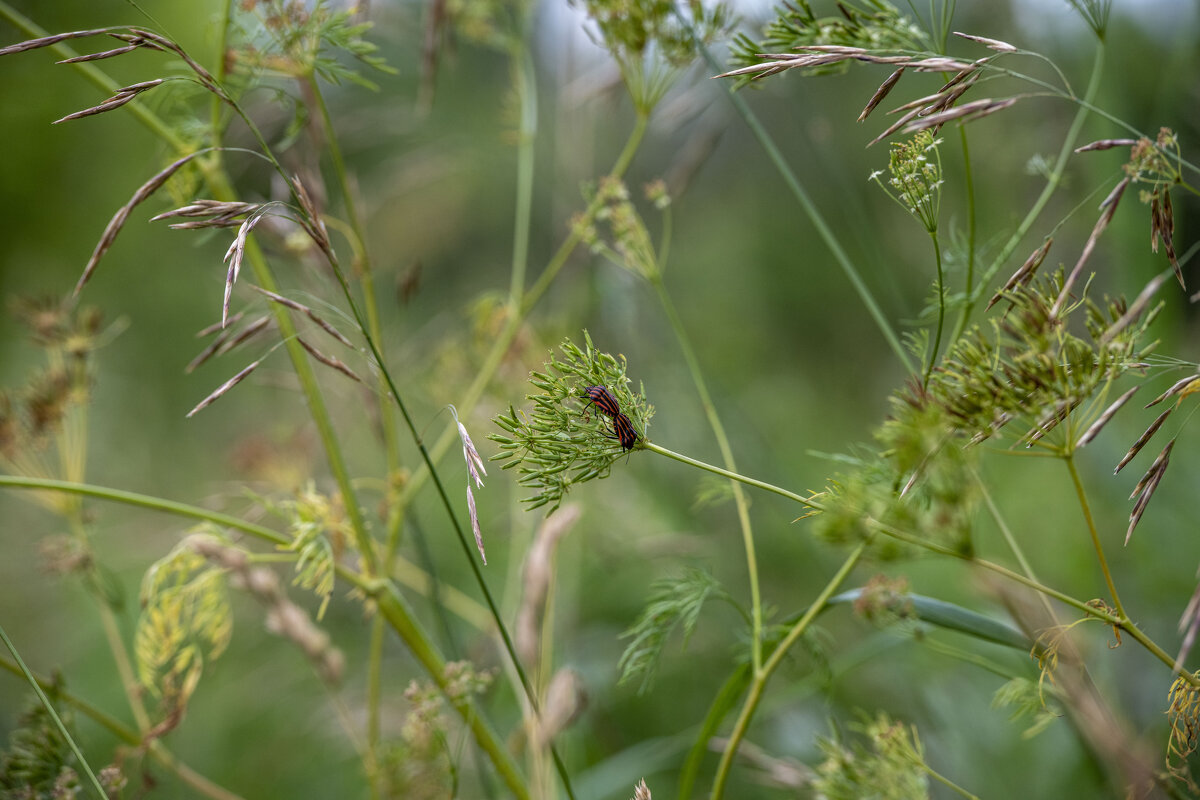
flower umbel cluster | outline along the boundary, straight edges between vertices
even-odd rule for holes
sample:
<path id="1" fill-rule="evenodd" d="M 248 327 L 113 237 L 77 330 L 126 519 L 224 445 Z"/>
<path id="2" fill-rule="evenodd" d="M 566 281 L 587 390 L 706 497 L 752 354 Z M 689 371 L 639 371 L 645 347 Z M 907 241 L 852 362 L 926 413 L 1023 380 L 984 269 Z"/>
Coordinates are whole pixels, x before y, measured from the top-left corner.
<path id="1" fill-rule="evenodd" d="M 527 396 L 534 404 L 530 413 L 513 409 L 495 416 L 494 421 L 505 433 L 488 436 L 499 444 L 501 451 L 493 460 L 504 460 L 503 469 L 516 468 L 520 474 L 519 483 L 534 490 L 534 494 L 525 499 L 531 509 L 546 505 L 553 511 L 573 485 L 608 476 L 612 464 L 625 452 L 612 433 L 611 420 L 589 408 L 585 387 L 604 385 L 615 398 L 623 414 L 629 418 L 639 438 L 632 449 L 640 449 L 654 408 L 645 402 L 644 388 L 635 394 L 630 387 L 625 362 L 596 349 L 585 330 L 585 348 L 581 349 L 568 339 L 560 347 L 562 358 L 552 355 L 542 372 L 531 372 L 530 381 L 541 392 Z"/>
<path id="2" fill-rule="evenodd" d="M 876 170 L 870 177 L 894 200 L 919 219 L 927 231 L 934 232 L 938 226 L 938 213 L 943 182 L 938 147 L 940 140 L 934 138 L 932 131 L 922 130 L 915 134 L 908 142 L 892 143 L 889 159 L 888 172 L 891 176 L 886 184 L 880 180 L 882 172 Z"/>

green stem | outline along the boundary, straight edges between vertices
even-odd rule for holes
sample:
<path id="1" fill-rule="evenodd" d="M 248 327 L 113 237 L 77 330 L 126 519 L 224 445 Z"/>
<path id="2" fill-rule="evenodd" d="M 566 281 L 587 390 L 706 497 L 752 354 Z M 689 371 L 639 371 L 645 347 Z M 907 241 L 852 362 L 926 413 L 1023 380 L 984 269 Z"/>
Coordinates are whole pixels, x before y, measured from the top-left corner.
<path id="1" fill-rule="evenodd" d="M 687 364 L 710 426 L 717 440 L 725 468 L 733 473 L 737 469 L 728 438 L 706 385 L 700 365 L 680 318 L 662 280 L 660 272 L 650 278 L 661 304 L 674 332 Z M 754 536 L 749 514 L 749 505 L 741 486 L 736 479 L 730 479 L 745 551 L 751 597 L 752 627 L 752 659 L 754 675 L 758 675 L 762 669 L 762 607 Z"/>
<path id="2" fill-rule="evenodd" d="M 378 800 L 382 797 L 381 774 L 379 767 L 379 748 L 381 741 L 382 669 L 383 648 L 385 631 L 383 617 L 377 615 L 372 622 L 370 635 L 368 657 L 367 698 L 367 756 L 369 797 L 373 800 Z"/>
<path id="3" fill-rule="evenodd" d="M 1105 580 L 1116 609 L 1121 618 L 1128 619 L 1115 586 L 1091 511 L 1084 487 L 1079 476 L 1073 455 L 1069 454 L 1063 457 L 1071 477 L 1076 494 Z"/>
<path id="4" fill-rule="evenodd" d="M 978 472 L 973 470 L 973 475 L 989 512 L 1018 563 L 1025 576 L 1032 580 L 1037 581 L 1037 576 L 995 502 Z M 1049 618 L 1056 624 L 1060 624 L 1048 597 L 1044 594 L 1038 593 Z"/>
<path id="5" fill-rule="evenodd" d="M 226 76 L 227 55 L 229 30 L 232 23 L 233 9 L 233 0 L 224 0 L 218 30 L 214 77 L 219 84 L 224 83 Z M 220 147 L 222 139 L 221 119 L 222 99 L 214 94 L 210 102 L 210 142 L 213 147 Z"/>
<path id="6" fill-rule="evenodd" d="M 33 689 L 38 698 L 74 755 L 100 800 L 108 800 L 108 795 L 101 785 L 73 738 L 70 734 L 40 685 L 26 665 L 2 626 L 0 626 L 0 638 L 11 654 L 18 667 Z"/>
<path id="7" fill-rule="evenodd" d="M 753 677 L 745 702 L 727 742 L 718 766 L 709 800 L 719 800 L 722 796 L 736 752 L 747 731 L 770 677 L 780 664 L 790 648 L 806 630 L 849 574 L 868 546 L 870 540 L 864 540 L 852 551 L 838 571 L 830 580 L 806 612 L 788 632 L 764 664 L 761 671 Z"/>
<path id="8" fill-rule="evenodd" d="M 766 130 L 751 110 L 741 94 L 730 88 L 728 95 L 736 110 L 746 123 L 793 194 L 853 287 L 883 336 L 907 372 L 912 372 L 913 368 L 907 353 L 856 267 L 851 261 L 838 240 Z M 722 71 L 720 66 L 707 48 L 701 43 L 699 49 L 709 67 L 716 72 Z"/>
<path id="9" fill-rule="evenodd" d="M 976 244 L 977 238 L 976 201 L 972 163 L 969 149 L 966 126 L 960 125 L 959 130 L 964 166 L 964 180 L 966 196 L 968 233 L 967 250 L 967 264 L 964 288 L 964 298 L 970 299 L 974 290 L 974 274 L 976 259 Z M 966 316 L 969 312 L 965 303 L 954 329 L 955 333 L 950 340 L 951 346 L 957 339 L 957 334 L 964 330 L 967 322 Z"/>
<path id="10" fill-rule="evenodd" d="M 429 638 L 404 603 L 399 593 L 389 586 L 376 597 L 380 612 L 405 641 L 414 657 L 421 663 L 438 686 L 445 692 L 449 688 L 445 670 L 445 662 L 429 642 Z M 515 797 L 521 800 L 527 800 L 530 796 L 528 787 L 511 756 L 498 737 L 472 703 L 462 698 L 456 698 L 447 693 L 448 698 L 467 724 L 480 747 L 489 757 L 501 778 Z"/>
<path id="11" fill-rule="evenodd" d="M 1101 40 L 1097 45 L 1090 79 L 1083 99 L 1064 140 L 1054 166 L 1044 188 L 1032 207 L 998 253 L 981 278 L 975 292 L 968 294 L 961 314 L 950 341 L 956 341 L 961 334 L 983 288 L 989 284 L 1028 232 L 1060 184 L 1068 161 L 1072 153 L 1083 125 L 1091 109 L 1091 103 L 1099 89 L 1105 57 L 1105 45 Z"/>
<path id="12" fill-rule="evenodd" d="M 933 769 L 927 764 L 923 760 L 917 759 L 914 763 L 931 777 L 961 796 L 970 800 L 979 800 L 978 796 L 973 794 Z"/>
<path id="13" fill-rule="evenodd" d="M 815 507 L 808 499 L 783 488 L 695 459 L 667 449 L 650 441 L 644 440 L 641 444 L 645 449 L 684 463 L 745 484 L 771 492 L 795 501 L 809 507 Z"/>
<path id="14" fill-rule="evenodd" d="M 930 234 L 935 253 L 937 304 L 937 321 L 935 333 L 930 351 L 929 361 L 924 374 L 923 384 L 927 386 L 934 367 L 936 365 L 942 337 L 945 313 L 945 299 L 944 276 L 940 244 L 936 230 L 930 230 Z"/>
<path id="15" fill-rule="evenodd" d="M 335 127 L 318 81 L 310 73 L 307 83 L 321 117 L 324 135 L 352 233 L 357 243 L 354 250 L 357 255 L 356 271 L 362 291 L 367 326 L 371 337 L 380 343 L 383 339 L 374 282 L 374 275 L 366 239 L 365 224 L 358 209 Z M 367 675 L 368 716 L 367 725 L 367 760 L 370 797 L 378 798 L 381 793 L 379 762 L 380 722 L 383 629 L 382 620 L 378 618 L 372 624 Z M 390 403 L 380 402 L 379 409 L 389 479 L 400 472 L 401 465 L 398 435 L 394 411 Z M 403 515 L 392 510 L 387 520 L 385 553 L 382 568 L 384 574 L 390 574 L 392 563 L 398 544 Z M 385 382 L 381 374 L 377 379 L 380 397 L 387 397 Z"/>
<path id="16" fill-rule="evenodd" d="M 149 509 L 195 519 L 211 522 L 216 525 L 236 529 L 275 545 L 288 545 L 291 541 L 288 537 L 268 528 L 225 514 L 152 496 L 94 485 L 50 479 L 8 475 L 0 475 L 0 487 L 49 490 L 70 493 Z"/>
<path id="17" fill-rule="evenodd" d="M 514 81 L 520 108 L 520 125 L 517 135 L 517 176 L 514 223 L 512 262 L 508 303 L 510 314 L 516 316 L 520 308 L 528 260 L 529 243 L 532 226 L 531 219 L 533 184 L 535 161 L 534 145 L 537 133 L 537 99 L 536 68 L 528 48 L 521 41 L 512 56 Z"/>

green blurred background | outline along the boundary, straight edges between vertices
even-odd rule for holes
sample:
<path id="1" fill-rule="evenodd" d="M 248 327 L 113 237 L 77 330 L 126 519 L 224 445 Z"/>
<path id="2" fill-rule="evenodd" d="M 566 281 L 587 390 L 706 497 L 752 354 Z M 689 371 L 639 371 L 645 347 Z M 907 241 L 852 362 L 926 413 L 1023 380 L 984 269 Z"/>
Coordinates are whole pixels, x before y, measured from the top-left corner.
<path id="1" fill-rule="evenodd" d="M 800 491 L 820 488 L 839 465 L 819 456 L 867 442 L 905 376 L 837 265 L 707 70 L 690 71 L 660 111 L 627 179 L 631 188 L 664 175 L 676 194 L 668 285 L 696 346 L 743 472 Z M 488 343 L 479 303 L 508 289 L 515 172 L 508 59 L 460 38 L 442 57 L 431 113 L 416 110 L 425 4 L 375 1 L 371 38 L 398 75 L 372 75 L 378 94 L 347 84 L 328 94 L 366 209 L 381 293 L 386 346 L 420 428 L 441 432 L 440 409 L 460 396 Z M 621 632 L 638 616 L 654 580 L 693 565 L 709 569 L 740 599 L 748 596 L 740 535 L 732 505 L 699 506 L 700 472 L 642 452 L 570 496 L 585 512 L 557 553 L 555 663 L 581 671 L 591 702 L 560 743 L 581 797 L 627 797 L 642 776 L 659 797 L 671 796 L 682 756 L 741 643 L 741 621 L 730 608 L 713 605 L 683 655 L 673 638 L 652 692 L 616 685 Z M 88 481 L 213 507 L 239 508 L 247 449 L 294 444 L 296 463 L 329 486 L 304 407 L 281 353 L 238 389 L 190 420 L 185 412 L 252 358 L 245 352 L 182 372 L 203 344 L 194 333 L 219 318 L 227 238 L 166 230 L 145 220 L 168 207 L 164 196 L 137 209 L 81 298 L 125 330 L 99 352 L 88 459 Z M 775 679 L 749 738 L 775 755 L 815 764 L 830 719 L 853 720 L 853 709 L 883 710 L 918 726 L 931 765 L 983 797 L 1121 796 L 1064 719 L 1033 740 L 989 701 L 1002 679 L 937 655 L 910 638 L 875 631 L 840 608 L 823 617 L 828 669 L 801 655 Z M 122 111 L 51 127 L 49 122 L 102 96 L 44 50 L 0 59 L 0 296 L 68 293 L 111 214 L 167 159 L 163 145 Z M 235 592 L 236 628 L 230 652 L 207 669 L 184 724 L 166 743 L 197 770 L 246 797 L 365 797 L 360 766 L 322 685 L 291 645 L 264 632 L 260 607 Z M 918 317 L 933 277 L 927 239 L 866 177 L 886 164 L 886 149 L 864 146 L 886 123 L 853 121 L 887 71 L 860 67 L 840 77 L 778 77 L 746 95 L 894 322 Z M 623 354 L 657 410 L 649 436 L 667 448 L 720 462 L 677 345 L 651 291 L 633 276 L 580 251 L 569 263 L 469 426 L 487 458 L 491 415 L 524 397 L 523 378 L 561 338 L 588 330 L 600 349 Z M 539 114 L 530 276 L 537 276 L 581 207 L 580 184 L 607 171 L 633 121 L 628 102 L 572 12 L 551 1 L 537 15 Z M 1193 431 L 1182 432 L 1171 469 L 1132 543 L 1120 548 L 1137 468 L 1114 479 L 1110 468 L 1153 416 L 1131 409 L 1081 457 L 1122 597 L 1142 627 L 1172 651 L 1176 621 L 1196 585 Z M 39 543 L 62 524 L 15 492 L 0 493 L 0 621 L 35 670 L 63 672 L 71 689 L 125 720 L 128 713 L 89 595 L 75 582 L 39 570 Z M 1187 153 L 1200 134 L 1196 6 L 1186 2 L 1116 2 L 1100 106 L 1145 131 L 1173 127 Z M 1043 581 L 1086 599 L 1105 592 L 1065 471 L 1055 464 L 990 457 L 986 476 Z M 1056 99 L 1034 98 L 970 126 L 981 245 L 994 251 L 1042 187 L 1026 166 L 1032 156 L 1054 157 L 1075 108 Z M 780 618 L 806 606 L 843 557 L 809 537 L 792 504 L 758 492 L 752 498 L 765 600 Z M 1086 82 L 1092 43 L 1064 3 L 960 2 L 954 27 L 1048 53 L 1078 88 Z M 122 621 L 131 636 L 143 571 L 174 546 L 187 526 L 173 518 L 91 503 L 95 544 L 125 599 Z M 1094 678 L 1152 748 L 1164 743 L 1167 670 L 1132 643 L 1112 651 L 1099 628 L 1083 636 Z M 541 517 L 519 512 L 520 487 L 497 469 L 477 497 L 490 562 L 485 575 L 511 613 L 528 531 Z M 1165 263 L 1147 250 L 1147 213 L 1129 196 L 1091 262 L 1100 290 L 1135 294 Z M 992 588 L 960 564 L 927 560 L 859 568 L 852 586 L 879 570 L 908 577 L 914 590 L 1004 617 Z M 368 622 L 340 585 L 323 624 L 349 661 L 341 696 L 361 734 Z M 384 461 L 357 390 L 323 375 L 355 475 L 379 479 Z M 127 3 L 19 0 L 12 6 L 51 31 L 147 22 Z M 1064 186 L 1011 267 L 1092 189 L 1116 181 L 1125 150 L 1074 158 Z M 212 64 L 218 3 L 145 0 L 140 5 L 203 62 Z M 476 595 L 440 510 L 427 490 L 413 509 L 443 579 Z M 1195 315 L 1173 283 L 1164 292 L 1160 353 L 1196 361 Z M 17 388 L 39 357 L 12 318 L 0 318 L 0 380 Z M 387 646 L 389 726 L 405 712 L 400 694 L 417 669 L 396 640 Z M 947 147 L 943 226 L 960 234 L 965 223 L 960 159 Z M 165 58 L 141 52 L 101 64 L 124 84 L 162 75 Z M 1094 220 L 1094 201 L 1065 225 L 1052 256 L 1071 265 Z M 325 279 L 276 250 L 271 263 L 287 288 L 320 292 Z M 0 739 L 28 700 L 23 681 L 0 676 Z M 94 766 L 110 761 L 116 742 L 83 719 L 79 736 Z M 729 797 L 787 796 L 739 767 Z M 931 633 L 1033 675 L 1028 656 Z M 1176 240 L 1182 253 L 1194 241 L 1196 203 L 1176 201 Z M 455 640 L 483 666 L 500 664 L 496 651 L 462 626 Z M 503 731 L 513 721 L 513 693 L 503 685 L 486 698 Z M 981 516 L 976 543 L 981 556 L 1007 560 L 1002 542 Z M 273 137 L 287 124 L 264 92 L 254 109 Z M 247 200 L 270 192 L 256 166 L 237 178 Z M 898 102 L 938 87 L 936 76 L 902 82 Z M 147 101 L 169 120 L 189 110 L 163 92 Z M 420 263 L 420 289 L 405 303 L 398 281 Z M 1080 142 L 1124 133 L 1093 117 Z M 191 796 L 158 768 L 160 796 Z M 742 8 L 744 26 L 756 33 L 767 7 Z M 454 457 L 444 460 L 446 481 L 456 488 L 464 470 Z M 27 37 L 0 23 L 0 45 Z M 951 52 L 976 58 L 975 46 L 956 41 Z M 292 598 L 313 610 L 317 604 L 298 588 Z M 413 599 L 433 630 L 429 604 Z M 704 791 L 716 757 L 700 773 Z M 236 125 L 230 143 L 249 144 Z"/>

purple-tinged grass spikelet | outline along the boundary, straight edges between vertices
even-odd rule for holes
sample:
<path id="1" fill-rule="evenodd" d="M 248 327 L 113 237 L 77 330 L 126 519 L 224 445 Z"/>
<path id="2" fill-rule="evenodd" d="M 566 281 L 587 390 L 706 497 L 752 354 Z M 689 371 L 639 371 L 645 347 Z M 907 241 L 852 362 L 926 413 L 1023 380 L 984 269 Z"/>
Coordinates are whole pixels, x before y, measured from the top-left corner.
<path id="1" fill-rule="evenodd" d="M 167 180 L 192 159 L 208 151 L 209 147 L 177 159 L 146 182 L 137 190 L 128 202 L 117 211 L 106 227 L 74 289 L 73 296 L 77 296 L 90 278 L 100 260 L 107 251 L 124 225 L 133 209 L 165 184 Z"/>
<path id="2" fill-rule="evenodd" d="M 259 366 L 266 357 L 266 355 L 250 364 L 201 401 L 201 402 L 185 415 L 189 418 L 210 405 L 242 381 L 255 369 Z"/>
<path id="3" fill-rule="evenodd" d="M 1134 386 L 1124 393 L 1105 410 L 1077 441 L 1075 447 L 1080 448 L 1091 442 L 1107 424 L 1121 407 L 1130 399 L 1141 386 Z"/>

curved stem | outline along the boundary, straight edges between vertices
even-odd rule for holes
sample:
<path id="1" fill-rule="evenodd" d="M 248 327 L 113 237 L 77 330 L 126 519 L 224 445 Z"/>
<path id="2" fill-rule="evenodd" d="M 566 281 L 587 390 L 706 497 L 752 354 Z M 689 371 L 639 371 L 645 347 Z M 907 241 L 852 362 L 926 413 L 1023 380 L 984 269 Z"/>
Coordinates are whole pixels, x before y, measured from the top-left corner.
<path id="1" fill-rule="evenodd" d="M 1128 619 L 1113 580 L 1096 527 L 1084 487 L 1079 476 L 1073 455 L 1067 454 L 1063 458 L 1069 471 L 1078 500 L 1105 580 L 1116 609 L 1121 618 Z"/>
<path id="2" fill-rule="evenodd" d="M 808 628 L 817 615 L 822 611 L 829 599 L 847 577 L 869 544 L 869 540 L 864 540 L 852 551 L 838 571 L 830 580 L 802 617 L 792 626 L 764 664 L 761 670 L 753 679 L 741 711 L 727 742 L 718 766 L 709 800 L 719 800 L 722 796 L 736 752 L 747 731 L 748 727 L 761 699 L 767 683 L 790 648 Z"/>
<path id="3" fill-rule="evenodd" d="M 662 280 L 661 273 L 656 273 L 651 280 L 681 349 L 700 398 L 704 411 L 718 444 L 725 467 L 731 472 L 737 469 L 728 438 L 705 383 L 700 365 L 682 323 Z M 736 479 L 730 479 L 746 557 L 751 600 L 752 632 L 752 660 L 755 677 L 762 671 L 762 607 L 754 536 L 748 510 L 749 506 L 744 492 Z"/>
<path id="4" fill-rule="evenodd" d="M 645 449 L 687 464 L 739 482 L 777 494 L 812 508 L 816 507 L 810 500 L 783 488 L 695 459 L 667 449 L 650 441 L 643 441 L 642 445 Z"/>
<path id="5" fill-rule="evenodd" d="M 944 275 L 941 250 L 937 230 L 931 230 L 930 234 L 935 252 L 937 303 L 937 321 L 935 333 L 930 350 L 929 361 L 923 377 L 923 384 L 927 386 L 934 367 L 936 365 L 942 337 L 945 313 L 945 298 Z"/>

